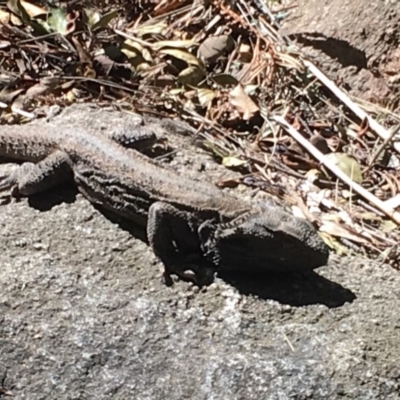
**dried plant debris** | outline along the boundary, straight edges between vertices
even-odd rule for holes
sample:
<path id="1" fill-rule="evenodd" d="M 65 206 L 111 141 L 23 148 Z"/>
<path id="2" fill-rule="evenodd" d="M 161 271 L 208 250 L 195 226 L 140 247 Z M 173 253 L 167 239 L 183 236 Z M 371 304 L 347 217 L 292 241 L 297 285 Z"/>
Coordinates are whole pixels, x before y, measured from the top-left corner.
<path id="1" fill-rule="evenodd" d="M 139 1 L 59 2 L 51 7 L 44 2 L 9 0 L 0 10 L 0 101 L 2 123 L 23 122 L 33 117 L 36 110 L 45 105 L 63 105 L 78 101 L 94 101 L 101 104 L 111 103 L 140 112 L 181 118 L 192 124 L 203 138 L 203 144 L 227 167 L 243 171 L 242 179 L 220 181 L 219 186 L 248 185 L 279 198 L 296 214 L 312 221 L 330 247 L 340 253 L 355 252 L 397 265 L 396 245 L 399 241 L 399 152 L 398 116 L 376 105 L 356 103 L 314 66 L 288 38 L 280 34 L 278 22 L 290 15 L 290 10 L 282 9 L 279 3 L 254 0 L 231 2 L 219 0 L 206 1 L 156 0 Z"/>

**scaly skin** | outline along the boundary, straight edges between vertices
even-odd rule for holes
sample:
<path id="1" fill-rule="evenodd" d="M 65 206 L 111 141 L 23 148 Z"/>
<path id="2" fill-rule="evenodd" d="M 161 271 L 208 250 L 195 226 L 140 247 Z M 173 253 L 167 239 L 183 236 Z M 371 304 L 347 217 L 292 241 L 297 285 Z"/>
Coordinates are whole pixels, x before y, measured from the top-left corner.
<path id="1" fill-rule="evenodd" d="M 326 264 L 329 252 L 327 248 L 311 224 L 295 217 L 278 207 L 254 207 L 239 199 L 223 192 L 213 185 L 203 181 L 190 179 L 159 164 L 150 158 L 131 148 L 126 148 L 119 144 L 132 144 L 136 131 L 116 131 L 107 135 L 93 134 L 67 126 L 57 127 L 44 123 L 40 128 L 36 125 L 14 126 L 1 126 L 0 131 L 0 155 L 28 162 L 16 167 L 11 174 L 0 177 L 0 190 L 12 189 L 22 195 L 29 195 L 46 189 L 72 177 L 81 193 L 91 202 L 105 208 L 146 228 L 149 242 L 154 252 L 164 262 L 167 278 L 172 272 L 200 283 L 211 280 L 214 270 L 222 269 L 290 271 L 310 270 Z"/>

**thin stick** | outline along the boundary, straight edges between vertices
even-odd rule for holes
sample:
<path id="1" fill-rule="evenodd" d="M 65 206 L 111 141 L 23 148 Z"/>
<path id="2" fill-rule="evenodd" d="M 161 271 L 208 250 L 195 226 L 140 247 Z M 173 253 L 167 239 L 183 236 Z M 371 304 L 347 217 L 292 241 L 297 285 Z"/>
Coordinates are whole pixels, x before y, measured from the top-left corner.
<path id="1" fill-rule="evenodd" d="M 393 137 L 399 133 L 400 129 L 400 125 L 398 125 L 394 127 L 389 131 L 390 136 L 383 140 L 383 141 L 371 158 L 367 167 L 363 172 L 365 173 L 371 169 L 374 163 L 384 149 L 387 145 L 393 138 Z"/>
<path id="2" fill-rule="evenodd" d="M 11 111 L 15 113 L 23 116 L 30 119 L 34 119 L 35 117 L 35 115 L 33 114 L 20 109 L 13 106 L 11 106 Z M 6 103 L 0 102 L 0 108 L 4 108 L 5 109 L 9 107 Z"/>
<path id="3" fill-rule="evenodd" d="M 400 225 L 400 213 L 395 211 L 394 209 L 390 207 L 360 185 L 355 182 L 336 166 L 332 161 L 328 159 L 306 139 L 281 116 L 275 116 L 271 118 L 283 126 L 288 133 L 315 158 L 347 185 L 377 208 L 399 225 Z"/>
<path id="4" fill-rule="evenodd" d="M 307 60 L 303 60 L 304 64 L 312 74 L 318 78 L 325 86 L 333 92 L 336 97 L 344 103 L 361 119 L 366 119 L 368 122 L 370 128 L 379 136 L 384 140 L 390 139 L 391 133 L 387 130 L 375 120 L 371 117 L 350 99 L 339 87 L 311 62 Z M 396 151 L 400 154 L 400 143 L 396 142 L 393 145 Z"/>

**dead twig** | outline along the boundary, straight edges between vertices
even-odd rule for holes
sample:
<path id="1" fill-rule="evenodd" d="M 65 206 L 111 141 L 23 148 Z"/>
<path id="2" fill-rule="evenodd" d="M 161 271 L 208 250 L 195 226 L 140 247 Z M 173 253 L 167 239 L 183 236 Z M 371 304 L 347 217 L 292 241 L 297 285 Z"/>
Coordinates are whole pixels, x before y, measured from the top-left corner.
<path id="1" fill-rule="evenodd" d="M 391 128 L 389 132 L 389 136 L 385 139 L 383 141 L 376 151 L 374 153 L 371 158 L 367 167 L 363 172 L 365 173 L 369 171 L 378 157 L 388 144 L 392 141 L 393 137 L 399 133 L 400 129 L 400 123 L 396 126 Z"/>
<path id="2" fill-rule="evenodd" d="M 367 190 L 355 182 L 341 170 L 331 161 L 328 159 L 306 139 L 295 129 L 281 116 L 274 116 L 273 119 L 277 122 L 302 146 L 314 157 L 354 191 L 364 198 L 399 225 L 400 225 L 400 213 L 394 210 Z"/>
<path id="3" fill-rule="evenodd" d="M 371 117 L 350 99 L 341 89 L 310 61 L 304 59 L 303 62 L 310 72 L 320 80 L 327 88 L 331 90 L 333 94 L 347 106 L 355 114 L 362 120 L 366 120 L 370 128 L 379 136 L 384 140 L 391 140 L 391 133 L 387 130 L 375 120 Z M 400 143 L 394 143 L 393 146 L 398 153 L 400 153 Z"/>

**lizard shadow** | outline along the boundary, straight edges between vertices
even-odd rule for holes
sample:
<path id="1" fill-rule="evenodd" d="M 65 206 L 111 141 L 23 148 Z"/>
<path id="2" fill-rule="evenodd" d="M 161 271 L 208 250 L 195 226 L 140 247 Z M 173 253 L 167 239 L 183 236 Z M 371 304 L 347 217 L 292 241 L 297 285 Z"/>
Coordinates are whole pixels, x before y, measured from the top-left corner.
<path id="1" fill-rule="evenodd" d="M 315 304 L 323 304 L 330 308 L 340 307 L 347 302 L 352 302 L 357 298 L 351 290 L 345 288 L 339 284 L 331 281 L 315 272 L 293 273 L 280 274 L 271 272 L 265 273 L 256 273 L 225 271 L 218 271 L 218 277 L 235 288 L 242 294 L 246 296 L 256 296 L 261 299 L 268 300 L 275 300 L 282 304 L 287 304 L 296 307 Z M 67 183 L 48 190 L 44 194 L 40 193 L 29 196 L 28 201 L 30 206 L 40 211 L 47 211 L 57 205 L 64 203 L 73 203 L 79 193 L 75 185 Z M 148 243 L 145 229 L 97 205 L 91 205 L 108 220 L 144 243 Z"/>
<path id="2" fill-rule="evenodd" d="M 242 294 L 247 296 L 251 295 L 266 300 L 275 300 L 282 304 L 285 304 L 297 307 L 316 304 L 321 304 L 331 308 L 340 307 L 346 303 L 350 303 L 356 299 L 356 295 L 350 290 L 337 283 L 333 282 L 313 271 L 300 273 L 288 273 L 282 274 L 274 273 L 252 274 L 240 272 L 227 272 L 225 271 L 218 274 L 220 278 L 237 289 Z"/>
<path id="3" fill-rule="evenodd" d="M 114 224 L 115 224 L 121 229 L 127 232 L 132 236 L 137 239 L 147 244 L 148 244 L 147 234 L 146 233 L 146 229 L 141 226 L 136 224 L 130 220 L 122 217 L 98 205 L 92 204 L 93 207 L 108 220 Z"/>
<path id="4" fill-rule="evenodd" d="M 217 276 L 230 285 L 234 287 L 242 294 L 246 296 L 256 296 L 265 300 L 276 300 L 282 304 L 286 304 L 297 307 L 306 305 L 319 304 L 325 305 L 330 308 L 336 308 L 353 301 L 357 298 L 353 292 L 337 283 L 333 282 L 313 271 L 301 273 L 288 273 L 282 274 L 269 272 L 267 273 L 256 273 L 223 271 L 219 271 Z M 136 238 L 148 244 L 146 230 L 142 227 L 138 226 L 130 221 L 100 207 L 95 205 L 94 207 L 106 218 Z M 211 279 L 208 284 L 212 283 Z"/>
<path id="5" fill-rule="evenodd" d="M 75 202 L 79 191 L 73 182 L 67 182 L 62 185 L 49 189 L 44 192 L 31 195 L 28 198 L 28 202 L 29 206 L 39 211 L 44 212 L 51 210 L 54 207 L 63 203 L 71 204 Z M 107 219 L 136 238 L 146 243 L 148 243 L 145 229 L 118 215 L 102 207 L 92 203 L 92 207 L 95 209 Z"/>
<path id="6" fill-rule="evenodd" d="M 71 183 L 66 183 L 50 189 L 49 189 L 44 192 L 39 193 L 28 196 L 28 202 L 29 206 L 39 211 L 43 212 L 51 210 L 54 207 L 63 203 L 71 204 L 75 202 L 78 192 L 76 186 Z"/>

